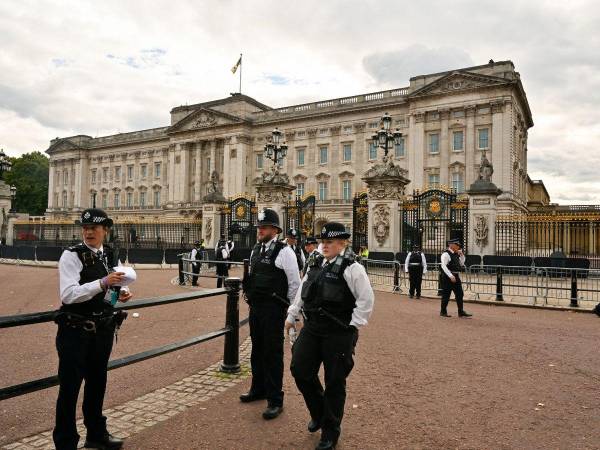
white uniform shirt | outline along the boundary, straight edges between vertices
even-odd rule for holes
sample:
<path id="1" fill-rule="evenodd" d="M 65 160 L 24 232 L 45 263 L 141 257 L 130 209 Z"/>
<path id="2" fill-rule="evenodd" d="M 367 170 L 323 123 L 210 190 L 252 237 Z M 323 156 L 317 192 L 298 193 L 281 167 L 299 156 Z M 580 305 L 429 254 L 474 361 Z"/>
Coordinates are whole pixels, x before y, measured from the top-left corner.
<path id="1" fill-rule="evenodd" d="M 83 269 L 83 265 L 76 252 L 65 250 L 61 256 L 58 264 L 60 285 L 59 290 L 61 302 L 67 304 L 81 303 L 90 300 L 95 296 L 104 291 L 98 279 L 81 285 L 79 283 L 80 277 L 80 273 Z M 95 254 L 99 251 L 103 251 L 103 246 L 97 249 L 85 245 Z M 110 290 L 106 291 L 105 300 L 110 300 Z"/>
<path id="2" fill-rule="evenodd" d="M 444 252 L 441 256 L 441 267 L 445 274 L 450 278 L 454 277 L 453 276 L 451 272 L 448 268 L 447 265 L 449 264 L 450 260 L 450 256 L 448 253 Z M 463 254 L 459 257 L 460 265 L 464 267 L 466 258 L 464 254 Z M 454 253 L 451 249 L 448 249 L 449 252 Z"/>
<path id="3" fill-rule="evenodd" d="M 198 253 L 202 254 L 201 253 L 202 249 L 201 248 L 199 249 L 193 248 L 191 252 L 190 259 L 194 261 L 195 261 Z M 192 264 L 196 265 L 198 263 L 196 262 L 192 262 Z"/>
<path id="4" fill-rule="evenodd" d="M 288 286 L 288 293 L 287 297 L 291 304 L 300 285 L 300 279 L 296 257 L 296 256 L 292 249 L 288 246 L 281 249 L 274 263 L 277 268 L 284 270 L 287 278 Z M 276 238 L 272 238 L 269 242 L 265 243 L 266 248 L 268 252 L 270 246 Z M 251 260 L 254 250 L 250 254 L 250 258 Z"/>
<path id="5" fill-rule="evenodd" d="M 426 259 L 424 253 L 421 253 L 422 261 L 423 274 L 427 273 L 427 266 Z M 408 272 L 409 262 L 412 252 L 409 252 L 406 258 L 405 263 L 405 272 Z"/>
<path id="6" fill-rule="evenodd" d="M 356 263 L 347 266 L 343 273 L 343 276 L 351 292 L 356 300 L 356 305 L 352 313 L 351 325 L 357 328 L 368 324 L 368 321 L 372 312 L 374 301 L 374 293 L 367 274 L 363 265 Z M 295 320 L 303 306 L 303 301 L 301 297 L 301 288 L 299 288 L 293 303 L 288 309 L 287 322 L 294 324 Z M 302 284 L 306 281 L 310 268 L 302 280 Z M 325 257 L 322 265 L 326 263 Z"/>

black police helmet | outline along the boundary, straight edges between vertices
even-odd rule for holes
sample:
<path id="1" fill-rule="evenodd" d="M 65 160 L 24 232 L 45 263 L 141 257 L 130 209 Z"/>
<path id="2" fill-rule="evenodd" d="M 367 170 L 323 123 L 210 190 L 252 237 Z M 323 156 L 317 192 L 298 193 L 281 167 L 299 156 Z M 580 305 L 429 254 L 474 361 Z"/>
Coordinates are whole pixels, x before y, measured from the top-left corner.
<path id="1" fill-rule="evenodd" d="M 347 232 L 343 224 L 336 222 L 329 222 L 324 225 L 321 231 L 320 239 L 347 239 L 350 237 L 350 233 Z"/>
<path id="2" fill-rule="evenodd" d="M 279 222 L 279 217 L 276 211 L 270 208 L 265 208 L 258 213 L 258 217 L 257 226 L 272 226 L 277 228 L 281 233 L 282 229 Z"/>
<path id="3" fill-rule="evenodd" d="M 292 237 L 297 239 L 298 237 L 298 231 L 296 229 L 292 228 L 288 230 L 287 235 L 288 237 Z"/>
<path id="4" fill-rule="evenodd" d="M 448 246 L 453 244 L 457 245 L 461 248 L 462 248 L 462 244 L 460 240 L 461 239 L 451 239 L 447 241 L 447 244 Z"/>
<path id="5" fill-rule="evenodd" d="M 318 242 L 316 238 L 314 237 L 307 237 L 305 240 L 304 245 L 318 245 Z"/>
<path id="6" fill-rule="evenodd" d="M 90 208 L 83 211 L 81 215 L 81 219 L 75 221 L 75 224 L 83 226 L 84 225 L 100 225 L 110 227 L 112 227 L 113 223 L 112 219 L 108 218 L 108 217 L 105 211 L 99 208 Z"/>

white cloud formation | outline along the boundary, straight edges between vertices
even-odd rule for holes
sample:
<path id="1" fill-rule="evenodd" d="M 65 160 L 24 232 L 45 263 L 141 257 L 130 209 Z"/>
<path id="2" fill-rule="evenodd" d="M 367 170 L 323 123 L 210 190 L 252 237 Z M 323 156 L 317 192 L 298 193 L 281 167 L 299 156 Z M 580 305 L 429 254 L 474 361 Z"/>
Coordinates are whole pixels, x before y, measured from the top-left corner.
<path id="1" fill-rule="evenodd" d="M 243 51 L 243 92 L 274 107 L 408 85 L 409 76 L 511 58 L 521 74 L 536 124 L 529 134 L 529 171 L 532 178 L 543 178 L 554 202 L 600 203 L 600 182 L 593 172 L 600 162 L 596 144 L 600 135 L 600 20 L 600 7 L 590 0 L 573 0 L 569 2 L 509 0 L 505 2 L 457 0 L 450 5 L 440 0 L 411 4 L 373 0 L 281 2 L 272 0 L 246 2 L 241 0 L 207 1 L 75 1 L 27 0 L 0 3 L 0 145 L 10 154 L 46 149 L 51 138 L 76 134 L 102 135 L 167 125 L 172 106 L 222 98 L 237 90 L 239 79 L 228 71 Z"/>

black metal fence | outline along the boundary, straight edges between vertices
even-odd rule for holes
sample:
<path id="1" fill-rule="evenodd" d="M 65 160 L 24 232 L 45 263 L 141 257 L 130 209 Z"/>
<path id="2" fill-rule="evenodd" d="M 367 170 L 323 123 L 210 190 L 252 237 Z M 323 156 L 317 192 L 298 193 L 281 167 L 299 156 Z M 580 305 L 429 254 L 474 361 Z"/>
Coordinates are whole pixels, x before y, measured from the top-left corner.
<path id="1" fill-rule="evenodd" d="M 225 282 L 225 289 L 215 289 L 207 291 L 198 291 L 154 298 L 142 299 L 118 305 L 115 309 L 124 310 L 137 309 L 205 298 L 222 295 L 227 295 L 225 327 L 205 334 L 117 359 L 109 362 L 108 370 L 111 370 L 136 363 L 208 341 L 225 335 L 223 362 L 221 366 L 222 371 L 232 373 L 240 372 L 239 357 L 239 328 L 247 323 L 249 319 L 239 320 L 239 299 L 241 282 L 239 278 L 227 278 Z M 58 377 L 54 375 L 14 385 L 0 388 L 0 400 L 15 397 L 54 386 L 58 384 Z M 29 325 L 53 321 L 57 311 L 42 312 L 0 317 L 0 329 L 5 328 Z"/>
<path id="2" fill-rule="evenodd" d="M 179 248 L 191 248 L 194 242 L 201 239 L 202 221 L 190 221 L 188 222 L 165 222 L 115 223 L 111 229 L 107 239 L 108 244 L 128 249 L 133 248 L 151 248 L 156 249 Z M 26 224 L 18 223 L 14 225 L 14 244 L 20 246 L 33 246 L 66 247 L 81 242 L 81 227 L 75 224 L 59 223 L 32 222 Z"/>

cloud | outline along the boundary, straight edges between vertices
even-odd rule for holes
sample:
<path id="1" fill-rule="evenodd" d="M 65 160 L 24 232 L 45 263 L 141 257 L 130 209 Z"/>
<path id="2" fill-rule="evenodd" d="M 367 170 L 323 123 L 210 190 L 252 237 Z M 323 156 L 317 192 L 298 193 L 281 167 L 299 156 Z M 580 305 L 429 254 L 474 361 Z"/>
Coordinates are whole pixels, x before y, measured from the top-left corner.
<path id="1" fill-rule="evenodd" d="M 438 72 L 472 66 L 474 62 L 467 52 L 461 49 L 449 47 L 429 48 L 420 44 L 415 44 L 400 50 L 374 53 L 368 55 L 363 58 L 363 64 L 365 71 L 379 83 L 402 85 L 407 85 L 407 81 L 413 76 Z"/>

